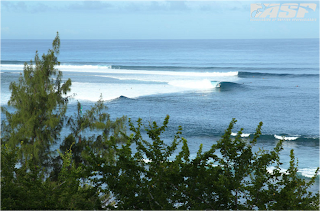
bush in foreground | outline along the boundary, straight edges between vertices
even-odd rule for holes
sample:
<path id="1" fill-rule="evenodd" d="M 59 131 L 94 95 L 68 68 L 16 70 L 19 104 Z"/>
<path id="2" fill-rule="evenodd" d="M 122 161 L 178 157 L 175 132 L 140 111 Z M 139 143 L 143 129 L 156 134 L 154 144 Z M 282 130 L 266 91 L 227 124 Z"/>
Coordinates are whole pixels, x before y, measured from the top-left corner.
<path id="1" fill-rule="evenodd" d="M 201 144 L 195 159 L 191 159 L 187 141 L 181 135 L 181 127 L 170 144 L 165 144 L 160 135 L 166 130 L 169 119 L 168 115 L 161 127 L 154 122 L 146 130 L 150 141 L 145 140 L 141 132 L 142 122 L 139 118 L 137 128 L 130 121 L 130 129 L 134 133 L 127 137 L 127 143 L 120 146 L 111 138 L 104 143 L 115 152 L 115 159 L 112 163 L 93 153 L 88 158 L 90 164 L 86 171 L 91 172 L 92 180 L 97 186 L 106 185 L 105 191 L 113 194 L 116 205 L 108 208 L 129 209 L 217 209 L 222 210 L 233 209 L 272 209 L 276 210 L 303 209 L 319 209 L 319 194 L 313 194 L 307 190 L 315 181 L 319 168 L 309 183 L 297 176 L 297 163 L 292 149 L 290 155 L 291 159 L 289 168 L 284 172 L 279 171 L 281 165 L 279 156 L 282 149 L 283 140 L 279 141 L 271 152 L 260 150 L 254 153 L 253 148 L 257 141 L 261 132 L 262 123 L 259 124 L 252 140 L 245 140 L 241 138 L 242 128 L 235 138 L 231 137 L 231 132 L 237 120 L 233 119 L 225 133 L 219 141 L 211 146 L 210 150 L 203 152 Z M 271 166 L 275 167 L 272 172 L 268 172 L 267 168 Z M 181 150 L 175 153 L 180 143 L 182 145 Z M 136 153 L 131 152 L 135 144 Z"/>

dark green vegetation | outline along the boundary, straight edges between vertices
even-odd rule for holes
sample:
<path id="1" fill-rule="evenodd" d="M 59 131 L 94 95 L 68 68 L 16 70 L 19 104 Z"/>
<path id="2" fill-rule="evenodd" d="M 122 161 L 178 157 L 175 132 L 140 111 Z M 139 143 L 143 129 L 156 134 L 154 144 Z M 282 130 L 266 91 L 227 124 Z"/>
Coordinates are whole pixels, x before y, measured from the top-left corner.
<path id="1" fill-rule="evenodd" d="M 297 163 L 292 150 L 290 166 L 286 172 L 280 172 L 280 155 L 283 141 L 279 141 L 272 151 L 253 150 L 261 132 L 262 123 L 259 124 L 252 140 L 241 139 L 241 129 L 236 137 L 231 137 L 231 131 L 237 120 L 233 119 L 221 139 L 208 150 L 203 152 L 201 144 L 196 158 L 191 158 L 187 142 L 182 136 L 182 131 L 180 127 L 169 145 L 161 139 L 161 134 L 166 130 L 169 119 L 168 115 L 160 127 L 154 122 L 145 127 L 139 119 L 136 126 L 129 120 L 131 135 L 125 135 L 126 118 L 122 117 L 113 121 L 105 111 L 106 107 L 101 99 L 89 110 L 82 114 L 81 104 L 78 103 L 76 114 L 66 118 L 67 96 L 71 88 L 71 80 L 62 83 L 62 73 L 55 68 L 59 63 L 56 56 L 59 52 L 60 41 L 58 34 L 53 43 L 53 49 L 41 57 L 36 54 L 34 62 L 26 64 L 18 83 L 11 83 L 10 88 L 12 93 L 9 103 L 15 110 L 12 114 L 2 107 L 7 119 L 2 122 L 1 147 L 1 209 L 107 209 L 267 209 L 319 209 L 319 195 L 306 191 L 315 181 L 319 168 L 311 180 L 305 181 L 297 176 Z M 60 141 L 60 134 L 63 127 L 69 128 L 70 134 Z M 58 152 L 52 147 L 61 142 Z M 275 167 L 271 173 L 266 170 L 271 166 Z"/>

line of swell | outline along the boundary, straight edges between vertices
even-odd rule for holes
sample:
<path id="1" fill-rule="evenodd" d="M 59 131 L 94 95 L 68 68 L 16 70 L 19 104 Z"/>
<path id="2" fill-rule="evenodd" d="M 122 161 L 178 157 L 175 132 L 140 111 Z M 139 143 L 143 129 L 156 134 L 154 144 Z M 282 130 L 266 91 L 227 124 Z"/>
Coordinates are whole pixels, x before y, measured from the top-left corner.
<path id="1" fill-rule="evenodd" d="M 220 90 L 230 90 L 235 88 L 239 89 L 240 88 L 247 88 L 241 84 L 233 82 L 220 82 Z"/>
<path id="2" fill-rule="evenodd" d="M 1 64 L 11 65 L 15 65 L 20 64 L 22 65 L 27 62 L 27 63 L 31 61 L 25 61 L 11 60 L 1 60 Z"/>
<path id="3" fill-rule="evenodd" d="M 239 73 L 238 71 L 238 77 L 244 78 L 259 77 L 319 77 L 319 74 L 296 74 L 282 73 L 276 74 L 278 73 L 273 73 L 255 72 L 244 72 L 240 71 Z"/>
<path id="4" fill-rule="evenodd" d="M 275 70 L 279 70 L 277 71 L 286 70 L 292 71 L 299 70 L 297 71 L 306 70 L 318 70 L 318 68 L 313 68 L 307 67 L 309 68 L 303 67 L 255 67 L 249 66 L 251 67 L 245 66 L 241 67 L 237 66 L 166 66 L 168 65 L 160 66 L 134 66 L 116 65 L 112 65 L 110 66 L 114 69 L 123 69 L 144 70 L 153 70 L 157 69 L 168 70 L 189 70 L 187 69 L 194 70 L 236 70 L 234 71 L 243 70 L 255 70 L 253 71 L 262 70 L 268 70 L 266 71 Z"/>

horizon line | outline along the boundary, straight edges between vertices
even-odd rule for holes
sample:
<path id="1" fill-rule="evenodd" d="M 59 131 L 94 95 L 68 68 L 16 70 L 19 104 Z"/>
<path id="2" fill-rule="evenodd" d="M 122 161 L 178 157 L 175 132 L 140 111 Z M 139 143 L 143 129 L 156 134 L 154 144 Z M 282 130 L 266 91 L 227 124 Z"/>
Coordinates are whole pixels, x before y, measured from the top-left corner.
<path id="1" fill-rule="evenodd" d="M 60 40 L 255 40 L 253 39 L 259 40 L 263 39 L 265 40 L 270 39 L 268 40 L 279 39 L 320 39 L 319 37 L 317 38 L 125 38 L 121 39 L 117 38 L 98 38 L 100 39 L 94 38 L 61 38 L 60 36 Z M 1 38 L 1 40 L 52 40 L 52 38 Z"/>

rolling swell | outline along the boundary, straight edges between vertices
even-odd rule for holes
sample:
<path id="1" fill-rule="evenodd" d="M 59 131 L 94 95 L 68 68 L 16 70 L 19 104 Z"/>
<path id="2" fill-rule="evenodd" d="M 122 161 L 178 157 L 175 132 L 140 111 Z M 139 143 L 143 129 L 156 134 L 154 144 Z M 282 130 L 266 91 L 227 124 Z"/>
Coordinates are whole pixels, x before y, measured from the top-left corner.
<path id="1" fill-rule="evenodd" d="M 240 70 L 244 70 L 244 72 L 247 70 L 260 71 L 258 70 L 265 71 L 278 71 L 283 70 L 291 72 L 293 71 L 297 71 L 308 70 L 308 71 L 313 70 L 318 70 L 317 68 L 313 68 L 307 67 L 309 68 L 301 67 L 262 67 L 256 66 L 258 67 L 238 66 L 189 66 L 169 65 L 151 65 L 153 66 L 148 65 L 144 66 L 140 65 L 136 65 L 132 66 L 128 65 L 111 65 L 112 70 L 113 69 L 122 69 L 143 70 L 185 70 L 200 70 L 207 71 L 214 70 L 212 71 L 221 70 L 233 70 L 237 71 Z"/>
<path id="2" fill-rule="evenodd" d="M 319 77 L 319 74 L 288 74 L 284 73 L 280 74 L 272 73 L 254 72 L 240 72 L 242 71 L 238 72 L 238 77 L 243 78 L 261 77 Z"/>
<path id="3" fill-rule="evenodd" d="M 24 61 L 12 60 L 1 60 L 1 64 L 16 64 L 14 65 L 19 64 L 23 65 L 25 62 L 29 63 L 28 62 L 30 61 Z"/>
<path id="4" fill-rule="evenodd" d="M 116 98 L 111 100 L 112 101 L 126 100 L 134 100 L 131 98 L 127 97 L 123 95 L 120 96 Z"/>
<path id="5" fill-rule="evenodd" d="M 141 70 L 156 70 L 167 71 L 165 70 L 182 71 L 194 70 L 203 71 L 208 71 L 213 70 L 211 71 L 224 70 L 236 70 L 241 69 L 246 70 L 249 68 L 245 67 L 235 67 L 229 66 L 231 67 L 225 66 L 176 66 L 172 65 L 166 66 L 135 66 L 115 65 L 111 65 L 112 69 L 122 69 Z"/>
<path id="6" fill-rule="evenodd" d="M 233 82 L 220 82 L 221 88 L 220 86 L 220 90 L 225 91 L 234 89 L 245 88 L 245 86 L 241 84 Z"/>

